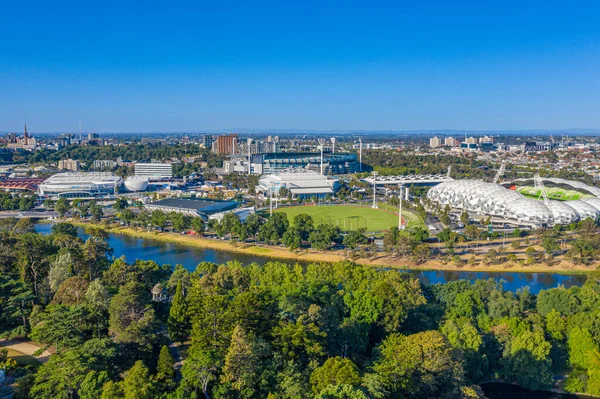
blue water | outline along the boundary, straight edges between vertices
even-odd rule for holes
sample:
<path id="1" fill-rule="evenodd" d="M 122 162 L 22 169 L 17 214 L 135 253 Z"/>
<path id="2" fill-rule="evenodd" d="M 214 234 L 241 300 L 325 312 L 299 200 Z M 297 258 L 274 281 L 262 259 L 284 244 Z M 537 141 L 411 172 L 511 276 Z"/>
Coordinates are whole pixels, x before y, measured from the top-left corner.
<path id="1" fill-rule="evenodd" d="M 114 250 L 113 257 L 119 257 L 123 255 L 130 263 L 137 259 L 148 260 L 153 260 L 159 264 L 182 265 L 192 272 L 200 262 L 207 261 L 219 264 L 234 260 L 245 264 L 254 263 L 263 264 L 274 259 L 264 257 L 204 249 L 163 242 L 155 240 L 136 238 L 121 234 L 109 233 L 108 242 Z M 580 286 L 585 282 L 585 276 L 573 276 L 549 273 L 486 272 L 452 271 L 431 271 L 409 270 L 407 272 L 426 284 L 441 283 L 463 279 L 472 280 L 492 278 L 498 280 L 503 280 L 505 289 L 513 291 L 529 286 L 531 293 L 537 294 L 540 290 L 556 287 L 563 284 L 565 287 Z M 51 224 L 36 224 L 36 231 L 48 235 L 51 231 Z M 88 238 L 81 229 L 79 235 L 84 239 Z"/>

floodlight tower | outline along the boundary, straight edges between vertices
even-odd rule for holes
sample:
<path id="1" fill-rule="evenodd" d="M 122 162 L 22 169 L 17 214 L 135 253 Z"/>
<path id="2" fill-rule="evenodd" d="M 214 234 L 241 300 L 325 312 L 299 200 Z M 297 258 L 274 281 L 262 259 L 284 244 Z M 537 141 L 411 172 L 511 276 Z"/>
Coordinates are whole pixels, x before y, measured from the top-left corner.
<path id="1" fill-rule="evenodd" d="M 318 139 L 320 152 L 321 153 L 320 158 L 320 171 L 321 175 L 324 175 L 323 164 L 323 153 L 325 141 L 325 139 L 320 138 Z"/>
<path id="2" fill-rule="evenodd" d="M 359 138 L 359 171 L 362 172 L 362 138 Z"/>
<path id="3" fill-rule="evenodd" d="M 248 152 L 248 175 L 252 174 L 251 173 L 251 148 L 252 138 L 248 138 L 247 140 Z"/>
<path id="4" fill-rule="evenodd" d="M 376 200 L 376 182 L 377 180 L 378 172 L 374 172 L 372 173 L 373 185 L 373 201 L 372 208 L 376 209 L 378 208 Z"/>
<path id="5" fill-rule="evenodd" d="M 331 140 L 332 146 L 332 154 L 335 154 L 335 141 L 336 141 L 335 137 L 333 137 L 329 140 Z"/>
<path id="6" fill-rule="evenodd" d="M 400 183 L 398 188 L 399 190 L 398 198 L 399 200 L 399 216 L 398 227 L 401 231 L 403 229 L 402 220 L 402 199 L 403 185 L 401 184 Z"/>

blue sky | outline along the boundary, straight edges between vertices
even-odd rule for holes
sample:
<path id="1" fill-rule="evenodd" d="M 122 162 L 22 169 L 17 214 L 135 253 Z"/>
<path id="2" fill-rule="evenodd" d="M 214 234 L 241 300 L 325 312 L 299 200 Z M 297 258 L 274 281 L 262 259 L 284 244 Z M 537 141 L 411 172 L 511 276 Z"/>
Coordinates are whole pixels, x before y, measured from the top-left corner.
<path id="1" fill-rule="evenodd" d="M 0 130 L 15 131 L 26 121 L 33 131 L 77 131 L 81 119 L 84 131 L 114 132 L 191 131 L 244 128 L 408 130 L 413 129 L 539 129 L 600 128 L 600 2 L 596 1 L 465 1 L 358 2 L 350 1 L 215 1 L 132 2 L 128 1 L 76 2 L 3 2 L 0 18 Z"/>

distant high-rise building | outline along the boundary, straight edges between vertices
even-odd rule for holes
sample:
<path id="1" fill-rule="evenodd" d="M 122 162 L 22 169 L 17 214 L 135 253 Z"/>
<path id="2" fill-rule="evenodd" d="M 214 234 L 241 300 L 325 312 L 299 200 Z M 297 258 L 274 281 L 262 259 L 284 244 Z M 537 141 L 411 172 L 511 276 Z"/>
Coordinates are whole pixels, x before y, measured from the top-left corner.
<path id="1" fill-rule="evenodd" d="M 435 148 L 441 147 L 442 145 L 442 140 L 438 137 L 432 137 L 429 142 L 430 146 L 430 147 Z"/>
<path id="2" fill-rule="evenodd" d="M 202 141 L 202 146 L 205 148 L 212 149 L 212 147 L 214 140 L 213 136 L 207 134 L 203 136 Z"/>
<path id="3" fill-rule="evenodd" d="M 231 134 L 229 135 L 221 135 L 217 137 L 212 146 L 212 151 L 217 154 L 228 155 L 234 155 L 239 152 L 237 148 L 238 146 L 238 138 L 237 134 Z"/>
<path id="4" fill-rule="evenodd" d="M 136 163 L 134 169 L 135 167 L 135 176 L 147 177 L 152 178 L 171 178 L 173 174 L 172 173 L 172 165 L 167 163 Z"/>
<path id="5" fill-rule="evenodd" d="M 453 137 L 446 137 L 444 140 L 444 145 L 447 146 L 454 147 L 458 145 L 458 141 Z"/>
<path id="6" fill-rule="evenodd" d="M 465 136 L 465 142 L 463 143 L 468 144 L 477 144 L 477 139 L 475 137 L 471 137 L 467 138 Z"/>
<path id="7" fill-rule="evenodd" d="M 62 170 L 66 170 L 75 172 L 80 171 L 81 167 L 80 166 L 80 162 L 77 160 L 67 159 L 69 160 L 60 160 L 58 163 L 58 169 Z"/>
<path id="8" fill-rule="evenodd" d="M 486 135 L 487 136 L 481 137 L 479 139 L 479 143 L 494 143 L 494 138 Z"/>

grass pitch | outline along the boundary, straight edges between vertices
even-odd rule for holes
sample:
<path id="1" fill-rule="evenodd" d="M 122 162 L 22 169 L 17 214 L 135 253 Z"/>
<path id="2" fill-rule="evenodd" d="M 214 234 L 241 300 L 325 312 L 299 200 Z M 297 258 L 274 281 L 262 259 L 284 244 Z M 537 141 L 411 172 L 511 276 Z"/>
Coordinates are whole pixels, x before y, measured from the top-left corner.
<path id="1" fill-rule="evenodd" d="M 300 206 L 283 207 L 274 211 L 286 213 L 290 222 L 292 222 L 294 217 L 299 214 L 307 214 L 313 217 L 315 225 L 324 224 L 332 224 L 338 226 L 344 231 L 356 230 L 360 228 L 366 228 L 366 232 L 377 232 L 385 230 L 398 225 L 398 210 L 387 210 L 386 204 L 379 204 L 381 209 L 374 209 L 367 206 L 345 205 Z M 419 226 L 424 226 L 423 222 L 417 215 L 407 211 L 403 211 L 404 224 L 409 228 Z"/>
<path id="2" fill-rule="evenodd" d="M 593 195 L 586 194 L 573 190 L 567 190 L 557 187 L 545 187 L 549 198 L 551 199 L 563 201 L 572 200 L 577 200 L 587 198 L 593 198 Z M 541 191 L 531 186 L 522 186 L 516 190 L 525 196 L 536 199 L 540 198 Z"/>

